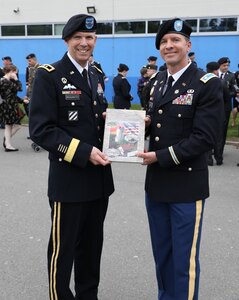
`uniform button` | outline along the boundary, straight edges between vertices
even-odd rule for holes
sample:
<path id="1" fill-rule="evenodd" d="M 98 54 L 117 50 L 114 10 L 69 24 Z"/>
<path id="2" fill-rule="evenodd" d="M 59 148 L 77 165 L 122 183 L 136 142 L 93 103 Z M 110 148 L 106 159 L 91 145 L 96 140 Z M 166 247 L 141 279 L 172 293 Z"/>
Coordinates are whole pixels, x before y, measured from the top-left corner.
<path id="1" fill-rule="evenodd" d="M 181 114 L 178 114 L 178 117 L 181 118 Z"/>
<path id="2" fill-rule="evenodd" d="M 163 110 L 161 109 L 159 109 L 158 112 L 159 114 L 163 114 Z"/>
<path id="3" fill-rule="evenodd" d="M 192 171 L 192 168 L 190 167 L 189 166 L 188 171 Z"/>
<path id="4" fill-rule="evenodd" d="M 98 118 L 98 114 L 96 112 L 95 117 Z"/>
<path id="5" fill-rule="evenodd" d="M 101 139 L 99 137 L 99 142 L 101 142 Z"/>
<path id="6" fill-rule="evenodd" d="M 161 128 L 161 124 L 159 123 L 157 123 L 157 128 Z"/>
<path id="7" fill-rule="evenodd" d="M 93 105 L 96 106 L 97 104 L 97 102 L 95 101 L 93 101 Z"/>
<path id="8" fill-rule="evenodd" d="M 73 102 L 70 104 L 73 106 L 76 104 Z"/>
<path id="9" fill-rule="evenodd" d="M 160 139 L 157 135 L 155 138 L 155 141 L 157 141 L 157 143 Z"/>
<path id="10" fill-rule="evenodd" d="M 100 126 L 97 126 L 97 129 L 100 130 Z"/>
<path id="11" fill-rule="evenodd" d="M 59 158 L 59 162 L 62 162 L 62 158 Z"/>

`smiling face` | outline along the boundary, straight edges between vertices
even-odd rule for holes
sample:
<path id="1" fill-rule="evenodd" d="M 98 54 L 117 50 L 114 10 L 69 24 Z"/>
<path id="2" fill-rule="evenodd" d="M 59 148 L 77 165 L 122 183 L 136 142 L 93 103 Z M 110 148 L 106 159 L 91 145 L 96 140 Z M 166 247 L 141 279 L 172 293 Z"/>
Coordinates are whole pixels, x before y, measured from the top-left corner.
<path id="1" fill-rule="evenodd" d="M 191 46 L 191 43 L 189 39 L 184 36 L 180 34 L 174 33 L 169 33 L 164 35 L 160 42 L 160 48 L 159 48 L 161 56 L 166 63 L 168 68 L 173 70 L 173 73 L 169 72 L 172 74 L 180 70 L 185 67 L 188 63 L 188 59 L 187 55 L 190 50 Z"/>
<path id="2" fill-rule="evenodd" d="M 75 32 L 70 38 L 66 40 L 66 44 L 68 45 L 68 50 L 73 59 L 79 64 L 83 67 L 85 67 L 89 58 L 91 55 L 95 46 L 97 37 L 96 36 L 95 32 Z"/>

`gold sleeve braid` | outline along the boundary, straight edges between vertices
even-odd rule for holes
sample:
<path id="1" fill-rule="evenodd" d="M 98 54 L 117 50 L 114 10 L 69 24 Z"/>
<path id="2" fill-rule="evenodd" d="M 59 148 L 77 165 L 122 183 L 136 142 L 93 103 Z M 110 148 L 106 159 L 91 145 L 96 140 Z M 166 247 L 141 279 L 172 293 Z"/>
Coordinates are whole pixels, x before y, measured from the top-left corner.
<path id="1" fill-rule="evenodd" d="M 72 160 L 75 154 L 77 148 L 80 142 L 80 140 L 78 140 L 74 138 L 73 138 L 64 157 L 64 160 L 70 163 L 71 163 Z"/>

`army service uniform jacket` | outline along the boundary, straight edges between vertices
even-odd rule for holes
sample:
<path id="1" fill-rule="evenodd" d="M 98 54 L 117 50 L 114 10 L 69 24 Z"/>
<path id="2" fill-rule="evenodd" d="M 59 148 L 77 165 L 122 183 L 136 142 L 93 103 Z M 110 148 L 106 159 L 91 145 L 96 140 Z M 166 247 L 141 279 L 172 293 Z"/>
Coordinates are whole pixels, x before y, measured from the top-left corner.
<path id="1" fill-rule="evenodd" d="M 162 202 L 173 202 L 177 203 L 190 202 L 207 198 L 209 195 L 208 172 L 206 152 L 213 148 L 214 143 L 223 118 L 223 109 L 222 86 L 220 79 L 213 74 L 206 74 L 200 70 L 193 64 L 191 64 L 164 97 L 162 96 L 163 88 L 167 79 L 167 71 L 159 72 L 150 81 L 150 87 L 148 97 L 149 104 L 147 114 L 151 117 L 149 151 L 155 151 L 158 161 L 148 166 L 147 170 L 145 188 L 151 199 Z"/>
<path id="2" fill-rule="evenodd" d="M 113 87 L 115 95 L 114 98 L 114 107 L 117 109 L 130 109 L 132 97 L 130 93 L 131 87 L 131 86 L 127 79 L 120 74 L 118 74 L 113 80 Z"/>
<path id="3" fill-rule="evenodd" d="M 37 70 L 33 88 L 32 99 L 30 106 L 30 117 L 29 126 L 31 139 L 49 152 L 49 158 L 50 162 L 49 171 L 48 194 L 50 201 L 69 202 L 77 202 L 94 200 L 108 196 L 113 193 L 114 189 L 111 169 L 110 165 L 104 166 L 96 166 L 91 163 L 89 159 L 93 146 L 101 150 L 102 146 L 104 127 L 104 120 L 101 114 L 106 110 L 107 104 L 104 97 L 102 88 L 99 83 L 98 77 L 93 68 L 89 66 L 88 72 L 91 85 L 91 89 L 84 83 L 84 79 L 79 73 L 66 54 L 61 60 L 51 65 L 41 65 Z"/>

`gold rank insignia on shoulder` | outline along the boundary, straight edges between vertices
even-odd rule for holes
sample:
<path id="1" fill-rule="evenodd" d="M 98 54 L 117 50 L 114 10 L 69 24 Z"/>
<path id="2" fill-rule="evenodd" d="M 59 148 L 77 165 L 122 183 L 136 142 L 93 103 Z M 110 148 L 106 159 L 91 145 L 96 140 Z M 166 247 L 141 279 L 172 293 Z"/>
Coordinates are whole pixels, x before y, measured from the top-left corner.
<path id="1" fill-rule="evenodd" d="M 55 70 L 55 69 L 52 65 L 48 64 L 45 64 L 41 65 L 37 68 L 42 68 L 49 72 L 51 72 Z"/>
<path id="2" fill-rule="evenodd" d="M 211 78 L 218 77 L 214 74 L 212 73 L 209 73 L 205 74 L 202 78 L 201 76 L 200 81 L 203 81 L 201 82 L 205 83 L 211 79 Z"/>
<path id="3" fill-rule="evenodd" d="M 102 70 L 101 70 L 94 65 L 91 66 L 96 69 L 98 72 L 103 73 Z"/>

